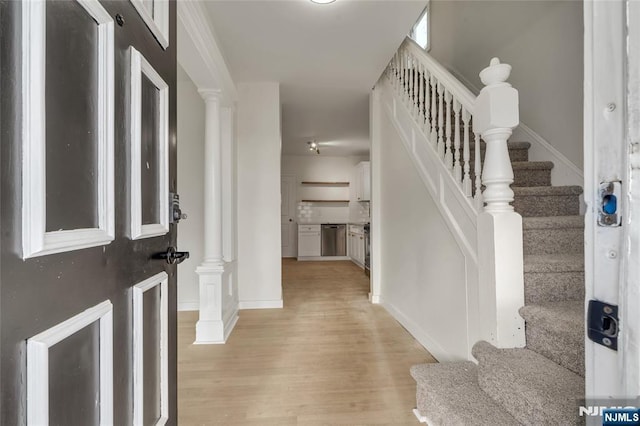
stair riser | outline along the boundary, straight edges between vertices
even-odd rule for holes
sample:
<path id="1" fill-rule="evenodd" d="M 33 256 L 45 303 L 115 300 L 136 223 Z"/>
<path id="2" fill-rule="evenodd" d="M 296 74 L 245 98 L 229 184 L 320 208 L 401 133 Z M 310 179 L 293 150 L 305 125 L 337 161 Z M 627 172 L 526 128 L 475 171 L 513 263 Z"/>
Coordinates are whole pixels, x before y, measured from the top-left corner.
<path id="1" fill-rule="evenodd" d="M 583 333 L 568 333 L 560 335 L 554 333 L 534 323 L 526 322 L 526 334 L 527 348 L 536 352 L 544 356 L 579 375 L 584 377 L 585 366 L 584 365 L 584 340 Z"/>
<path id="2" fill-rule="evenodd" d="M 555 272 L 551 273 L 524 273 L 525 297 L 525 304 L 539 304 L 547 302 L 557 302 L 567 300 L 584 300 L 584 272 Z"/>
<path id="3" fill-rule="evenodd" d="M 509 154 L 511 162 L 524 162 L 528 161 L 528 149 L 509 149 Z M 475 152 L 473 147 L 470 147 L 470 161 L 473 165 L 475 161 Z M 484 161 L 485 148 L 481 148 L 481 160 Z"/>
<path id="4" fill-rule="evenodd" d="M 513 186 L 551 186 L 551 170 L 545 169 L 514 169 L 514 181 Z"/>
<path id="5" fill-rule="evenodd" d="M 567 228 L 563 229 L 525 229 L 523 232 L 523 251 L 525 255 L 552 254 L 574 253 L 577 254 L 583 253 L 584 249 L 584 232 L 583 228 Z"/>
<path id="6" fill-rule="evenodd" d="M 516 211 L 524 217 L 560 216 L 570 216 L 579 214 L 579 195 L 547 196 L 527 196 L 519 195 L 515 197 L 514 207 Z"/>
<path id="7" fill-rule="evenodd" d="M 514 181 L 512 186 L 517 187 L 551 186 L 551 171 L 546 169 L 514 169 Z M 475 173 L 471 173 L 472 180 L 475 179 Z M 471 162 L 471 166 L 475 163 Z"/>

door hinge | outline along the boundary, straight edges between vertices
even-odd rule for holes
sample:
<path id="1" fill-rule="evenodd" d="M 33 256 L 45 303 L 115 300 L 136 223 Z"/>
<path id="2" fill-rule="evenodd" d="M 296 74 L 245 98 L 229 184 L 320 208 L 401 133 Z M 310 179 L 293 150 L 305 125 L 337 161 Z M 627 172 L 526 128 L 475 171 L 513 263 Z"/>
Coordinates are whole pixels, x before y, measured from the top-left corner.
<path id="1" fill-rule="evenodd" d="M 594 342 L 617 351 L 619 326 L 618 325 L 618 306 L 595 300 L 590 300 L 588 305 L 587 324 L 588 338 Z"/>

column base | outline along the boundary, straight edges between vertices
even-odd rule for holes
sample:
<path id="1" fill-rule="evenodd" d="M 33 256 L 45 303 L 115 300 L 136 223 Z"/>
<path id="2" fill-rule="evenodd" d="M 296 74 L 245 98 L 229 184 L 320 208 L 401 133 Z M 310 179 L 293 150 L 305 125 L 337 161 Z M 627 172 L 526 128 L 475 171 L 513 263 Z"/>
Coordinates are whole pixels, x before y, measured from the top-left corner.
<path id="1" fill-rule="evenodd" d="M 227 309 L 227 312 L 223 312 L 223 307 L 228 306 L 227 302 L 228 300 L 224 290 L 225 282 L 229 278 L 225 273 L 225 262 L 205 262 L 195 270 L 199 277 L 200 294 L 199 307 L 199 319 L 196 325 L 196 339 L 194 344 L 224 344 L 236 323 L 238 319 L 237 308 Z"/>

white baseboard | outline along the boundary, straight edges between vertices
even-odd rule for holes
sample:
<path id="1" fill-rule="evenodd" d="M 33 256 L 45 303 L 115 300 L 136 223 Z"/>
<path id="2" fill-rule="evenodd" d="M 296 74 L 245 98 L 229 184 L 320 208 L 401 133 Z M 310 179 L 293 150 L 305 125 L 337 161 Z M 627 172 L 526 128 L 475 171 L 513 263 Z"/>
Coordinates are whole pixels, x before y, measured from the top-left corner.
<path id="1" fill-rule="evenodd" d="M 379 302 L 418 342 L 439 362 L 456 361 L 461 361 L 460 357 L 456 357 L 445 350 L 433 339 L 417 324 L 410 319 L 393 305 L 387 302 L 380 296 Z"/>
<path id="2" fill-rule="evenodd" d="M 177 305 L 177 310 L 180 311 L 198 311 L 199 309 L 199 303 L 198 301 L 194 301 L 192 302 L 179 302 Z"/>
<path id="3" fill-rule="evenodd" d="M 239 310 L 252 309 L 279 309 L 283 308 L 283 301 L 281 298 L 280 300 L 260 301 L 239 301 Z"/>
<path id="4" fill-rule="evenodd" d="M 228 322 L 225 322 L 224 333 L 224 338 L 225 344 L 228 339 L 228 338 L 235 327 L 239 319 L 238 311 L 236 310 L 232 315 L 229 320 Z"/>
<path id="5" fill-rule="evenodd" d="M 369 293 L 369 301 L 373 304 L 380 304 L 381 302 L 381 300 L 380 295 L 375 295 L 371 293 Z"/>

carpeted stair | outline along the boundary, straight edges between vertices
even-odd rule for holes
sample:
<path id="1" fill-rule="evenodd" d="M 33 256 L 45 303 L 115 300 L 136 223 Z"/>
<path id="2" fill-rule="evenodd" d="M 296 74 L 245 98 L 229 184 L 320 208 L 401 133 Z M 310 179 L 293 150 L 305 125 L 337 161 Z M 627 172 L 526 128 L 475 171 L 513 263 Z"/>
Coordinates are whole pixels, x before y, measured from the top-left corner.
<path id="1" fill-rule="evenodd" d="M 535 425 L 550 424 L 567 425 L 582 424 L 577 409 L 577 401 L 584 396 L 584 302 L 583 217 L 579 216 L 581 188 L 576 186 L 551 186 L 552 162 L 528 161 L 529 142 L 509 142 L 509 149 L 514 171 L 515 210 L 523 216 L 523 234 L 525 305 L 519 310 L 526 323 L 526 349 L 499 349 L 486 342 L 477 342 L 472 353 L 479 363 L 461 362 L 417 365 L 411 368 L 411 374 L 417 384 L 417 411 L 431 425 Z M 484 156 L 484 145 L 480 152 Z"/>

